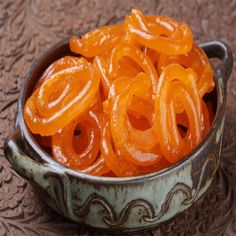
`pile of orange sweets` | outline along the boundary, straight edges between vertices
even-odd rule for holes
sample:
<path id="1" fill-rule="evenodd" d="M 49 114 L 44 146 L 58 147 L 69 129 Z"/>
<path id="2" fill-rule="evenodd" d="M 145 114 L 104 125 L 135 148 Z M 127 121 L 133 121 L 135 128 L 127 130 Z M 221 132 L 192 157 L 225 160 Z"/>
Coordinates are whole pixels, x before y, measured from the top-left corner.
<path id="1" fill-rule="evenodd" d="M 70 49 L 74 56 L 66 56 L 52 63 L 40 78 L 32 94 L 28 99 L 24 108 L 24 119 L 29 129 L 43 148 L 49 148 L 54 159 L 65 166 L 78 171 L 97 176 L 115 176 L 119 177 L 136 176 L 157 171 L 172 165 L 180 160 L 194 149 L 204 138 L 210 127 L 214 116 L 211 105 L 203 100 L 204 95 L 211 92 L 214 88 L 214 81 L 211 66 L 204 51 L 193 42 L 192 32 L 187 24 L 165 16 L 144 16 L 138 9 L 133 9 L 130 15 L 125 18 L 123 24 L 103 27 L 91 31 L 80 37 L 74 36 L 70 38 L 69 43 Z"/>

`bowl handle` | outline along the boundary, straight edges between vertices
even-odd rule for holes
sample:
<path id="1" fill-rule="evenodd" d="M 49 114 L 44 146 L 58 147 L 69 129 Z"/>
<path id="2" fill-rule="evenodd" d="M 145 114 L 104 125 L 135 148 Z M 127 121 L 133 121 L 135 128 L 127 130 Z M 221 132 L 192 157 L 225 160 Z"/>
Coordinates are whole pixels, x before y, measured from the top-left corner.
<path id="1" fill-rule="evenodd" d="M 220 41 L 210 41 L 200 44 L 200 46 L 205 52 L 209 58 L 218 58 L 222 61 L 220 65 L 218 71 L 217 69 L 217 74 L 222 77 L 225 82 L 230 78 L 230 75 L 232 71 L 233 65 L 233 58 L 232 53 L 229 47 L 224 42 Z"/>
<path id="2" fill-rule="evenodd" d="M 60 177 L 63 177 L 64 173 L 59 168 L 46 164 L 40 163 L 32 159 L 24 153 L 18 144 L 18 143 L 22 142 L 22 138 L 20 130 L 18 129 L 10 136 L 5 140 L 4 145 L 4 151 L 5 155 L 12 166 L 14 170 L 22 176 L 32 181 L 45 190 L 48 190 L 50 185 L 49 180 L 47 177 L 50 173 L 55 175 L 60 175 Z"/>
<path id="3" fill-rule="evenodd" d="M 40 163 L 32 159 L 24 153 L 18 144 L 22 142 L 22 138 L 20 129 L 17 129 L 14 133 L 5 140 L 4 145 L 4 151 L 5 155 L 16 171 L 17 172 L 24 177 L 31 180 L 43 190 L 49 197 L 42 195 L 45 199 L 52 208 L 58 212 L 67 216 L 70 216 L 72 213 L 69 207 L 70 203 L 70 183 L 69 178 L 66 173 L 62 171 L 59 167 L 46 164 Z"/>

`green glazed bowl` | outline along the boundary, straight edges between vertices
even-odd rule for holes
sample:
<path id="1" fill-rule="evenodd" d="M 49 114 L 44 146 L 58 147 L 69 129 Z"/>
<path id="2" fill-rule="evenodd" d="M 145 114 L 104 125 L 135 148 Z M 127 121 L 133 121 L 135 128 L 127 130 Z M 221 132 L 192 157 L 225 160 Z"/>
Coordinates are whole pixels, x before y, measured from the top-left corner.
<path id="1" fill-rule="evenodd" d="M 37 187 L 47 204 L 59 213 L 72 220 L 100 230 L 115 231 L 134 231 L 152 228 L 182 212 L 203 195 L 210 185 L 218 166 L 220 156 L 225 116 L 224 117 L 227 88 L 227 82 L 232 70 L 232 55 L 227 45 L 219 41 L 212 41 L 200 45 L 205 51 L 209 58 L 217 58 L 221 60 L 221 64 L 215 72 L 215 80 L 216 86 L 214 92 L 206 98 L 213 102 L 216 113 L 211 129 L 204 140 L 188 155 L 175 165 L 156 173 L 135 177 L 118 178 L 106 177 L 95 177 L 66 168 L 54 160 L 45 152 L 39 146 L 26 126 L 23 116 L 23 109 L 26 100 L 30 95 L 34 86 L 46 68 L 54 61 L 66 55 L 71 55 L 68 44 L 68 39 L 65 39 L 46 52 L 33 66 L 25 78 L 19 97 L 15 131 L 5 142 L 5 154 L 12 166 L 18 173 L 32 181 Z"/>

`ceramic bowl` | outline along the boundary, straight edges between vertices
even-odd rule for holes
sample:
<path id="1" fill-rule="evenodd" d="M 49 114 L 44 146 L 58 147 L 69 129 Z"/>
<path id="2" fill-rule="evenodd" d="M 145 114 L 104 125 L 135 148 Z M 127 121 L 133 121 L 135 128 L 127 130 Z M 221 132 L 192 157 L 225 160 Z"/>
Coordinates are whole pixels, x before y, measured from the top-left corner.
<path id="1" fill-rule="evenodd" d="M 26 126 L 23 116 L 23 109 L 26 100 L 30 95 L 34 86 L 41 75 L 50 64 L 61 57 L 67 55 L 71 55 L 68 45 L 68 39 L 65 39 L 46 52 L 32 67 L 26 76 L 19 97 L 15 132 L 5 140 L 5 154 L 12 166 L 19 174 L 33 182 L 37 187 L 47 204 L 59 213 L 72 220 L 97 229 L 112 231 L 122 230 L 127 231 L 143 230 L 154 227 L 182 212 L 188 208 L 203 195 L 210 185 L 217 169 L 220 157 L 225 116 L 225 110 L 227 87 L 227 81 L 232 70 L 232 55 L 227 45 L 219 41 L 212 41 L 200 45 L 205 51 L 209 58 L 217 58 L 221 61 L 219 67 L 215 72 L 215 91 L 205 99 L 212 99 L 216 114 L 211 128 L 205 139 L 188 155 L 178 163 L 164 170 L 151 174 L 135 177 L 118 178 L 106 177 L 96 177 L 74 171 L 63 166 L 54 160 L 39 146 Z"/>

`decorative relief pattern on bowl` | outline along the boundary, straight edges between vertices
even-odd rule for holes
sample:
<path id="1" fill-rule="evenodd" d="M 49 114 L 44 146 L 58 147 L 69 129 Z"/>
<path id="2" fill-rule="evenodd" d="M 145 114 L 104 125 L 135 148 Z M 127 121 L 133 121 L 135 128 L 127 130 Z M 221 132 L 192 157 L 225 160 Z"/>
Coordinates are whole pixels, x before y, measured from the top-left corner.
<path id="1" fill-rule="evenodd" d="M 155 223 L 156 222 L 160 222 L 163 217 L 170 210 L 170 203 L 174 200 L 177 193 L 182 192 L 184 196 L 180 204 L 186 207 L 188 207 L 202 195 L 210 185 L 212 178 L 216 171 L 218 166 L 218 160 L 217 155 L 213 153 L 208 156 L 205 160 L 200 173 L 197 184 L 197 188 L 195 189 L 182 182 L 177 182 L 168 193 L 164 201 L 160 207 L 160 211 L 157 215 L 155 209 L 152 204 L 144 199 L 136 199 L 131 201 L 123 207 L 123 209 L 118 213 L 115 211 L 109 201 L 100 195 L 95 193 L 89 196 L 85 202 L 80 206 L 74 204 L 74 214 L 79 217 L 83 217 L 87 215 L 90 209 L 91 205 L 98 204 L 102 206 L 104 210 L 103 219 L 104 223 L 110 226 L 120 226 L 126 222 L 132 210 L 132 208 L 139 207 L 143 209 L 143 214 L 142 219 L 147 222 Z M 207 168 L 209 168 L 209 166 L 212 171 L 211 176 L 208 175 L 208 180 L 204 186 L 202 186 L 203 179 L 206 178 L 205 174 Z"/>

